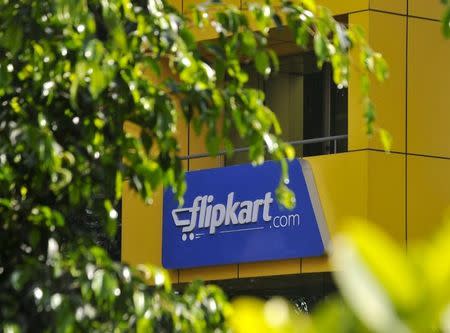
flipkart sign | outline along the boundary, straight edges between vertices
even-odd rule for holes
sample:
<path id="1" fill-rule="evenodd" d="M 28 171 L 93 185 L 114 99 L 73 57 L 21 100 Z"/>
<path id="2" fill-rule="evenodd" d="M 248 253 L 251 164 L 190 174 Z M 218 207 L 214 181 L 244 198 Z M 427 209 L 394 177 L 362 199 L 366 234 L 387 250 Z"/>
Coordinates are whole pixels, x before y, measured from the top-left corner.
<path id="1" fill-rule="evenodd" d="M 292 210 L 285 209 L 276 202 L 275 193 L 281 174 L 281 166 L 275 162 L 268 162 L 260 166 L 243 165 L 190 172 L 186 174 L 187 188 L 184 207 L 180 207 L 172 192 L 168 190 L 164 193 L 163 214 L 163 241 L 162 258 L 163 266 L 169 269 L 174 269 L 295 258 L 319 256 L 324 254 L 329 238 L 311 168 L 306 161 L 295 160 L 289 164 L 290 183 L 288 185 L 296 195 L 296 207 Z"/>

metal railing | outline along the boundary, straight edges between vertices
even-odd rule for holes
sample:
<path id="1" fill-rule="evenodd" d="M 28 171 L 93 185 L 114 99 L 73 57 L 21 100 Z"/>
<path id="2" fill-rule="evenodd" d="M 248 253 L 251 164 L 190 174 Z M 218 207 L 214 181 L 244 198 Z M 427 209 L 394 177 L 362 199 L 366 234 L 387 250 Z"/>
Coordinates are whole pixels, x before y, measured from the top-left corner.
<path id="1" fill-rule="evenodd" d="M 301 146 L 309 144 L 315 144 L 320 143 L 333 142 L 333 150 L 328 153 L 337 153 L 337 145 L 338 141 L 344 140 L 348 139 L 348 135 L 336 135 L 332 136 L 317 138 L 292 141 L 286 142 L 294 146 Z M 208 153 L 203 153 L 191 154 L 181 157 L 182 160 L 190 160 L 199 158 L 210 157 L 227 156 L 227 150 L 221 150 L 214 156 Z M 233 154 L 244 152 L 248 152 L 250 148 L 248 147 L 242 147 L 240 148 L 233 149 Z"/>

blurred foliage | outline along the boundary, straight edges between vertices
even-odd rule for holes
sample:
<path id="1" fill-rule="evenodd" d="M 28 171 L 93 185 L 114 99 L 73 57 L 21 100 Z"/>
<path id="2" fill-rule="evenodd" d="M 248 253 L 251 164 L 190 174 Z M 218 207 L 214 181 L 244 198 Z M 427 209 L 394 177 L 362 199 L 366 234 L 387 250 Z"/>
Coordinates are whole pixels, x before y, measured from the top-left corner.
<path id="1" fill-rule="evenodd" d="M 450 38 L 450 1 L 448 0 L 441 0 L 442 4 L 445 5 L 444 16 L 443 14 L 442 23 L 442 30 L 443 34 L 446 38 Z"/>
<path id="2" fill-rule="evenodd" d="M 367 112 L 368 129 L 372 128 L 374 113 L 369 97 L 369 74 L 373 72 L 378 80 L 387 77 L 387 66 L 381 55 L 368 46 L 360 29 L 343 25 L 335 21 L 328 9 L 316 5 L 313 0 L 284 1 L 277 12 L 268 4 L 253 4 L 247 12 L 214 1 L 195 7 L 191 21 L 161 0 L 0 0 L 0 305 L 0 322 L 5 332 L 31 331 L 106 331 L 171 332 L 227 331 L 228 305 L 221 291 L 211 286 L 195 284 L 182 294 L 172 293 L 167 275 L 158 269 L 142 267 L 134 269 L 111 260 L 104 249 L 94 244 L 92 221 L 97 221 L 107 236 L 113 238 L 117 232 L 120 201 L 124 179 L 149 204 L 158 186 L 171 186 L 181 200 L 185 189 L 184 176 L 176 134 L 180 116 L 191 123 L 196 131 L 205 133 L 208 150 L 214 155 L 223 146 L 231 153 L 230 132 L 235 129 L 250 148 L 249 157 L 255 163 L 263 163 L 265 150 L 282 164 L 284 171 L 277 196 L 286 207 L 296 204 L 284 181 L 288 176 L 285 158 L 294 158 L 293 148 L 278 139 L 281 131 L 274 113 L 265 106 L 263 92 L 246 87 L 248 76 L 240 63 L 250 62 L 266 77 L 277 70 L 278 60 L 275 53 L 267 48 L 269 27 L 282 24 L 291 27 L 298 46 L 315 51 L 319 63 L 332 62 L 336 84 L 346 86 L 348 82 L 351 48 L 358 54 L 356 64 L 365 79 L 362 96 Z M 193 29 L 210 27 L 218 39 L 198 46 Z M 140 127 L 134 134 L 123 130 L 126 124 Z M 155 286 L 148 287 L 148 279 L 153 279 Z"/>
<path id="3" fill-rule="evenodd" d="M 232 329 L 236 332 L 273 332 L 281 333 L 300 332 L 304 333 L 347 332 L 375 332 L 379 333 L 402 332 L 450 332 L 450 217 L 447 222 L 431 241 L 408 245 L 408 253 L 379 229 L 365 221 L 349 221 L 348 228 L 334 239 L 330 257 L 335 279 L 339 289 L 339 295 L 330 297 L 321 304 L 309 316 L 296 312 L 285 299 L 274 298 L 266 302 L 257 299 L 243 298 L 236 300 L 233 304 L 233 314 L 231 318 Z"/>

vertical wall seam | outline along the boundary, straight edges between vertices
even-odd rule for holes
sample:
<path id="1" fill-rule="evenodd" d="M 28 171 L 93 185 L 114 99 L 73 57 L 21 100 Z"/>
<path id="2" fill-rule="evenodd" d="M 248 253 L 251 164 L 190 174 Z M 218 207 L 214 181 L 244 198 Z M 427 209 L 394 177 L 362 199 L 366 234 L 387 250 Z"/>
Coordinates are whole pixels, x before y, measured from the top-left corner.
<path id="1" fill-rule="evenodd" d="M 370 143 L 369 139 L 367 139 L 366 162 L 366 173 L 365 178 L 366 176 L 365 182 L 366 194 L 365 203 L 366 209 L 365 213 L 366 215 L 366 219 L 369 220 L 371 215 L 370 214 L 370 166 L 371 168 L 370 161 Z M 371 36 L 375 35 L 376 34 L 371 32 L 374 29 L 373 24 L 373 22 L 371 22 L 371 14 L 374 12 L 370 10 L 370 0 L 369 2 L 369 6 L 367 22 L 367 30 L 368 28 L 367 34 L 367 38 L 369 43 L 371 43 Z"/>
<path id="2" fill-rule="evenodd" d="M 187 126 L 187 155 L 190 156 L 190 120 L 186 120 Z M 190 158 L 188 158 L 187 161 L 187 169 L 189 172 L 190 168 Z M 183 16 L 184 14 L 184 0 L 181 0 L 182 10 Z M 178 270 L 178 283 L 180 283 L 181 270 Z"/>
<path id="3" fill-rule="evenodd" d="M 187 156 L 190 156 L 190 150 L 191 152 L 190 145 L 190 121 L 188 121 L 187 124 Z M 188 158 L 187 161 L 187 171 L 190 171 L 190 158 Z"/>
<path id="4" fill-rule="evenodd" d="M 405 44 L 406 42 L 405 61 L 406 68 L 405 77 L 406 77 L 405 84 L 405 90 L 406 88 L 405 95 L 405 223 L 405 247 L 407 251 L 408 245 L 408 82 L 409 78 L 408 74 L 409 66 L 408 62 L 409 46 L 409 0 L 407 0 L 406 17 L 406 39 Z"/>

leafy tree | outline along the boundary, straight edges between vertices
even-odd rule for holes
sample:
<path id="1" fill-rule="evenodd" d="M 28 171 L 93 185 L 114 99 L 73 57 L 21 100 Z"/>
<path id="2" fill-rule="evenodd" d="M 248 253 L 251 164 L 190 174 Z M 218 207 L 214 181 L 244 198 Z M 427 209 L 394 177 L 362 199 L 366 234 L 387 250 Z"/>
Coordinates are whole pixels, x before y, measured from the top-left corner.
<path id="1" fill-rule="evenodd" d="M 277 55 L 266 47 L 269 27 L 282 24 L 290 27 L 299 46 L 313 49 L 320 65 L 328 61 L 333 65 L 335 82 L 343 86 L 348 82 L 351 48 L 359 52 L 358 63 L 364 78 L 363 96 L 369 128 L 373 127 L 373 108 L 368 95 L 368 76 L 372 71 L 379 80 L 387 76 L 387 67 L 382 57 L 368 46 L 360 29 L 347 28 L 334 20 L 329 10 L 315 4 L 313 0 L 285 1 L 277 13 L 270 4 L 251 5 L 248 12 L 214 2 L 195 8 L 191 21 L 161 0 L 0 0 L 0 300 L 0 324 L 4 331 L 127 331 L 226 331 L 230 308 L 222 292 L 213 286 L 192 285 L 182 295 L 172 292 L 167 274 L 156 268 L 142 266 L 134 268 L 112 261 L 104 249 L 94 244 L 90 225 L 93 219 L 100 223 L 109 237 L 115 237 L 119 213 L 116 208 L 121 197 L 124 179 L 145 201 L 150 202 L 155 189 L 162 185 L 172 187 L 181 200 L 186 187 L 176 134 L 180 115 L 193 125 L 196 131 L 206 133 L 207 150 L 214 155 L 222 145 L 231 153 L 230 131 L 234 129 L 251 148 L 249 158 L 256 163 L 262 163 L 266 148 L 283 166 L 283 178 L 288 177 L 285 158 L 294 158 L 293 148 L 278 139 L 281 131 L 275 116 L 264 104 L 263 92 L 246 87 L 248 76 L 240 65 L 243 60 L 252 61 L 257 71 L 266 77 L 277 69 Z M 217 39 L 200 47 L 190 29 L 207 27 L 216 30 Z M 288 208 L 296 202 L 282 180 L 276 195 Z M 123 130 L 127 123 L 139 125 L 139 132 L 135 135 Z M 150 77 L 161 77 L 164 66 L 171 74 L 154 81 Z M 220 8 L 210 13 L 210 5 Z M 223 126 L 218 127 L 218 119 L 223 119 Z"/>

